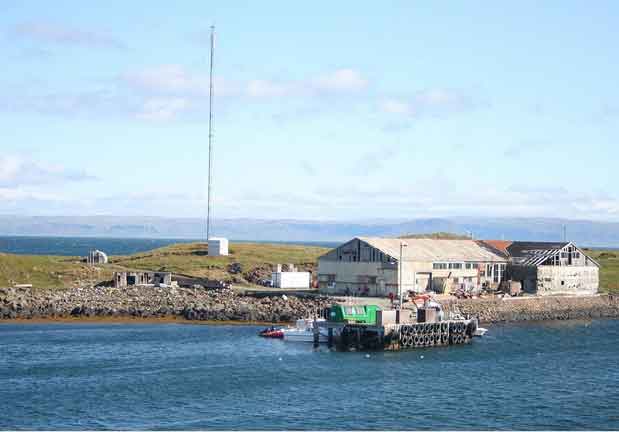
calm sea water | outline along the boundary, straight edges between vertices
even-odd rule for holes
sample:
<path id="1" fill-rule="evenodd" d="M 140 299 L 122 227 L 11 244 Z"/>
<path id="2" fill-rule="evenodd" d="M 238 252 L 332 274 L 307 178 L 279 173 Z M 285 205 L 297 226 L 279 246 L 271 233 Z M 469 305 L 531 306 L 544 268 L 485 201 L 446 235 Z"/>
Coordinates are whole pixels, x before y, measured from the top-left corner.
<path id="1" fill-rule="evenodd" d="M 471 345 L 393 353 L 335 353 L 323 348 L 315 352 L 311 346 L 257 338 L 258 327 L 163 324 L 0 324 L 0 429 L 450 429 L 619 429 L 619 321 L 600 321 L 491 326 L 489 334 Z"/>
<path id="2" fill-rule="evenodd" d="M 176 243 L 203 241 L 198 239 L 131 239 L 125 238 L 121 239 L 109 238 L 81 237 L 45 237 L 23 236 L 0 236 L 0 252 L 19 254 L 46 255 L 85 256 L 93 249 L 99 249 L 110 255 L 127 255 L 146 251 Z M 255 241 L 259 243 L 270 243 L 293 244 L 316 246 L 335 247 L 338 243 L 330 242 L 283 242 L 273 241 L 265 242 Z"/>

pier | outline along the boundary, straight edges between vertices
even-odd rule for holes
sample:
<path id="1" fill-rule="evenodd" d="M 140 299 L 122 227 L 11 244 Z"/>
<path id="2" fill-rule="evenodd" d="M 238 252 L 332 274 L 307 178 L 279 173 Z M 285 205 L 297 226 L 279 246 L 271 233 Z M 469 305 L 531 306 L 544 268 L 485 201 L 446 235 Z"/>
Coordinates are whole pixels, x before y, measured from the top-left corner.
<path id="1" fill-rule="evenodd" d="M 322 337 L 326 335 L 329 347 L 345 351 L 381 350 L 388 351 L 396 351 L 404 349 L 457 345 L 470 343 L 477 328 L 477 319 L 458 319 L 452 320 L 429 322 L 417 322 L 374 325 L 326 321 L 314 321 L 314 347 L 318 346 Z"/>

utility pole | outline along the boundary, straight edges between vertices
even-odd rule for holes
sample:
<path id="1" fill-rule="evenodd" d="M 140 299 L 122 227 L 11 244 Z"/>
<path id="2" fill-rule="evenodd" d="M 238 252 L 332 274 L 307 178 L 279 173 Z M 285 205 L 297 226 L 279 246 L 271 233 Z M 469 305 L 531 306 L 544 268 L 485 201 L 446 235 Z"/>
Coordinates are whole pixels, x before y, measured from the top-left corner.
<path id="1" fill-rule="evenodd" d="M 211 206 L 212 196 L 211 198 L 212 181 L 213 159 L 213 99 L 214 95 L 213 80 L 213 71 L 214 49 L 215 27 L 214 25 L 211 26 L 210 43 L 210 61 L 209 84 L 209 112 L 208 135 L 208 178 L 207 201 L 206 242 L 208 243 L 210 236 L 210 228 Z"/>
<path id="2" fill-rule="evenodd" d="M 405 242 L 401 241 L 400 244 L 400 254 L 398 266 L 399 274 L 399 281 L 398 285 L 399 289 L 399 309 L 402 309 L 403 301 L 403 288 L 402 284 L 403 266 L 403 248 L 408 246 L 409 245 Z"/>
<path id="3" fill-rule="evenodd" d="M 563 241 L 566 242 L 567 242 L 567 228 L 566 224 L 563 224 Z"/>

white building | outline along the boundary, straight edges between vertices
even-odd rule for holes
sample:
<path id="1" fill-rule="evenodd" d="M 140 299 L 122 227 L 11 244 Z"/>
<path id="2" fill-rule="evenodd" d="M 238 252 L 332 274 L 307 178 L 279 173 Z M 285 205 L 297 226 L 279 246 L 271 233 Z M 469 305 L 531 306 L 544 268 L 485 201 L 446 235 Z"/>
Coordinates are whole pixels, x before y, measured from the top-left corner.
<path id="1" fill-rule="evenodd" d="M 229 255 L 228 244 L 228 239 L 224 238 L 215 237 L 211 237 L 208 241 L 208 256 L 225 256 Z"/>
<path id="2" fill-rule="evenodd" d="M 273 287 L 280 288 L 289 288 L 306 289 L 310 287 L 310 282 L 311 276 L 309 272 L 305 272 L 289 271 L 287 272 L 277 271 L 272 273 L 272 279 Z"/>
<path id="3" fill-rule="evenodd" d="M 94 250 L 89 252 L 89 254 L 86 258 L 86 262 L 91 265 L 103 264 L 107 264 L 108 262 L 108 258 L 107 254 L 99 250 Z"/>
<path id="4" fill-rule="evenodd" d="M 405 296 L 408 291 L 421 292 L 432 290 L 439 292 L 449 292 L 461 287 L 498 286 L 506 276 L 507 257 L 500 255 L 497 251 L 471 240 L 413 239 L 357 237 L 325 254 L 318 259 L 319 288 L 321 292 L 331 294 L 382 296 L 399 295 L 399 283 L 401 270 L 402 290 Z"/>

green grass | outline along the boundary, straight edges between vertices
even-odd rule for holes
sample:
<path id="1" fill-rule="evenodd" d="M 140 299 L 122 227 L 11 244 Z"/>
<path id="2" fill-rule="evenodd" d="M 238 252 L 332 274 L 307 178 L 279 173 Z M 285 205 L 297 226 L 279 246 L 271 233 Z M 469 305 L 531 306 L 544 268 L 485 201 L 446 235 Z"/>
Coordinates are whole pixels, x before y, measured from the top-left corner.
<path id="1" fill-rule="evenodd" d="M 586 254 L 596 261 L 600 264 L 600 292 L 619 294 L 619 251 L 605 250 L 586 250 Z"/>
<path id="2" fill-rule="evenodd" d="M 270 273 L 272 266 L 279 263 L 291 263 L 303 268 L 310 268 L 315 266 L 318 257 L 330 249 L 325 248 L 290 245 L 236 243 L 230 244 L 230 255 L 225 257 L 207 257 L 207 246 L 203 243 L 191 243 L 174 245 L 128 256 L 114 256 L 110 258 L 110 264 L 93 268 L 81 263 L 77 257 L 42 256 L 0 254 L 0 287 L 18 284 L 31 284 L 36 288 L 48 288 L 57 289 L 111 280 L 113 271 L 131 269 L 140 270 L 166 271 L 196 277 L 205 277 L 215 279 L 231 280 L 235 276 L 228 272 L 228 265 L 235 262 L 241 263 L 242 273 L 250 272 L 259 267 Z"/>
<path id="3" fill-rule="evenodd" d="M 78 258 L 72 257 L 46 256 L 14 255 L 0 253 L 0 286 L 11 286 L 15 284 L 31 284 L 36 288 L 65 288 L 73 286 L 82 281 L 111 279 L 112 268 L 95 269 L 80 263 Z"/>
<path id="4" fill-rule="evenodd" d="M 111 262 L 120 266 L 137 269 L 167 271 L 197 277 L 204 277 L 222 279 L 228 279 L 231 275 L 227 272 L 228 265 L 235 262 L 240 263 L 244 273 L 260 267 L 268 267 L 280 263 L 290 263 L 301 266 L 315 265 L 319 256 L 327 252 L 327 248 L 290 245 L 262 244 L 248 243 L 231 243 L 229 250 L 230 255 L 223 257 L 207 257 L 207 245 L 203 243 L 190 243 L 173 245 L 147 252 L 123 257 L 112 257 Z"/>

